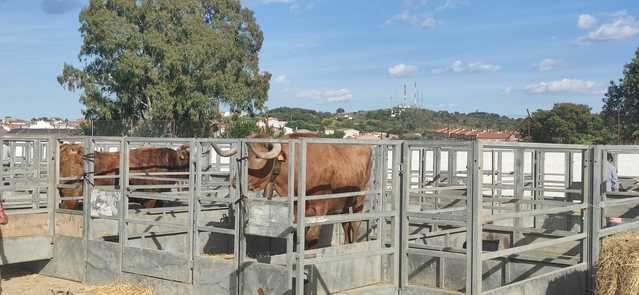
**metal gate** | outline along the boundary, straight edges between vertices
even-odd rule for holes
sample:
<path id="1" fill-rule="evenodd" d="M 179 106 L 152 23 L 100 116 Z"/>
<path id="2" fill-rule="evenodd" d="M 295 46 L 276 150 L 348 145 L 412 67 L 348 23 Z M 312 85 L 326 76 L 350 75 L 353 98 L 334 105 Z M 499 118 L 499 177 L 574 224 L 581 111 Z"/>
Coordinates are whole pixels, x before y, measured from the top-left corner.
<path id="1" fill-rule="evenodd" d="M 2 228 L 0 255 L 0 265 L 48 259 L 52 257 L 52 239 L 54 228 L 54 215 L 53 215 L 55 187 L 52 177 L 55 173 L 55 163 L 54 159 L 55 143 L 51 138 L 42 137 L 1 137 L 0 142 L 0 199 L 10 219 L 10 223 Z"/>

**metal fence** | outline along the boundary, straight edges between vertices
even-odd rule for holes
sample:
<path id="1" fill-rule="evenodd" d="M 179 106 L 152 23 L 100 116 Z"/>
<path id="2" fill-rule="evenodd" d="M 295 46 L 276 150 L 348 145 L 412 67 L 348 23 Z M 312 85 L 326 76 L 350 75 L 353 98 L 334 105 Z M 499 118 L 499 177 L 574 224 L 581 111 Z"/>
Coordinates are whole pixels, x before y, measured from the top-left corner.
<path id="1" fill-rule="evenodd" d="M 511 294 L 541 283 L 536 294 L 567 287 L 579 294 L 591 290 L 601 238 L 639 228 L 637 205 L 639 201 L 636 167 L 639 162 L 638 146 L 593 146 L 480 142 L 422 141 L 365 141 L 304 138 L 292 140 L 252 139 L 187 139 L 106 137 L 20 138 L 2 137 L 0 147 L 2 167 L 0 194 L 10 214 L 40 214 L 44 231 L 23 235 L 3 236 L 5 263 L 54 258 L 44 272 L 85 282 L 105 282 L 122 279 L 153 284 L 160 293 L 174 292 L 242 294 L 281 294 L 368 293 L 373 287 L 378 294 Z M 311 192 L 307 184 L 313 167 L 308 161 L 332 145 L 366 146 L 372 148 L 372 173 L 367 188 L 342 192 Z M 249 145 L 281 143 L 288 156 L 282 169 L 287 176 L 286 197 L 269 199 L 249 189 Z M 132 155 L 149 148 L 179 156 L 179 151 L 189 151 L 183 165 L 172 169 L 162 166 L 138 168 Z M 329 215 L 308 215 L 302 208 L 325 201 L 366 195 L 364 209 Z M 73 143 L 82 149 L 83 176 L 63 175 L 60 149 Z M 307 230 L 320 226 L 324 239 L 317 248 L 307 249 L 304 237 Z M 342 241 L 348 233 L 337 225 L 361 222 L 357 243 L 347 245 Z M 630 191 L 621 192 L 610 189 L 607 183 L 611 165 L 619 171 L 620 183 Z M 239 152 L 226 158 L 217 153 L 212 145 Z M 63 209 L 60 203 L 80 202 L 82 207 Z M 555 283 L 556 277 L 569 274 L 578 277 Z M 96 165 L 104 167 L 108 161 L 112 170 L 97 172 Z M 162 206 L 141 206 L 149 202 L 162 202 Z"/>

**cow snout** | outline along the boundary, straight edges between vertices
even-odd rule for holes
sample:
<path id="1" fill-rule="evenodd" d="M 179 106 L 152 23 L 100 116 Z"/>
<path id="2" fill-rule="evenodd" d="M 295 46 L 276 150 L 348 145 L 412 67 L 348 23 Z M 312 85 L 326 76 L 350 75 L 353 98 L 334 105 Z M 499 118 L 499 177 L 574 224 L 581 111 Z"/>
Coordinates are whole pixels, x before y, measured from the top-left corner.
<path id="1" fill-rule="evenodd" d="M 305 234 L 305 238 L 308 243 L 311 243 L 319 241 L 319 239 L 321 232 L 321 226 L 317 225 L 315 225 L 307 228 Z"/>

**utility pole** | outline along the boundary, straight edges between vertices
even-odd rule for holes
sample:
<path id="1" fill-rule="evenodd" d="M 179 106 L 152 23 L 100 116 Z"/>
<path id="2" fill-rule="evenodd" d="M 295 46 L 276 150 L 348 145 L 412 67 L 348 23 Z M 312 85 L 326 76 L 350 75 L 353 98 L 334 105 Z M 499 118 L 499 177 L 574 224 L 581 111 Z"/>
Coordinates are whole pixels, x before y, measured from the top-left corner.
<path id="1" fill-rule="evenodd" d="M 532 141 L 532 125 L 531 127 L 532 120 L 531 113 L 530 115 L 529 109 L 526 109 L 528 116 L 528 133 L 529 141 Z"/>

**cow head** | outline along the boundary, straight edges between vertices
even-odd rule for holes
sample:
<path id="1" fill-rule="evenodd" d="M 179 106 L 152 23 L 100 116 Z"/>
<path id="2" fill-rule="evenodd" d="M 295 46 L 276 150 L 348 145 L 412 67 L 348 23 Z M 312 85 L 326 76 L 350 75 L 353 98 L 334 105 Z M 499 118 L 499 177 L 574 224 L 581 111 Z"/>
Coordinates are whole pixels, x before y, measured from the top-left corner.
<path id="1" fill-rule="evenodd" d="M 84 161 L 83 163 L 84 155 L 84 149 L 83 145 L 79 144 L 61 144 L 60 147 L 60 169 L 59 173 L 61 177 L 70 177 L 75 176 L 79 177 L 84 175 Z"/>
<path id="2" fill-rule="evenodd" d="M 176 150 L 177 156 L 177 163 L 176 163 L 178 167 L 189 167 L 190 153 L 190 149 L 189 145 L 182 145 Z"/>
<path id="3" fill-rule="evenodd" d="M 276 143 L 250 143 L 252 144 L 247 144 L 249 152 L 247 157 L 248 175 L 248 184 L 250 190 L 255 190 L 264 189 L 264 194 L 269 200 L 272 195 L 275 188 L 274 179 L 279 176 L 281 165 L 281 163 L 285 161 L 287 155 L 282 150 L 282 144 Z"/>

